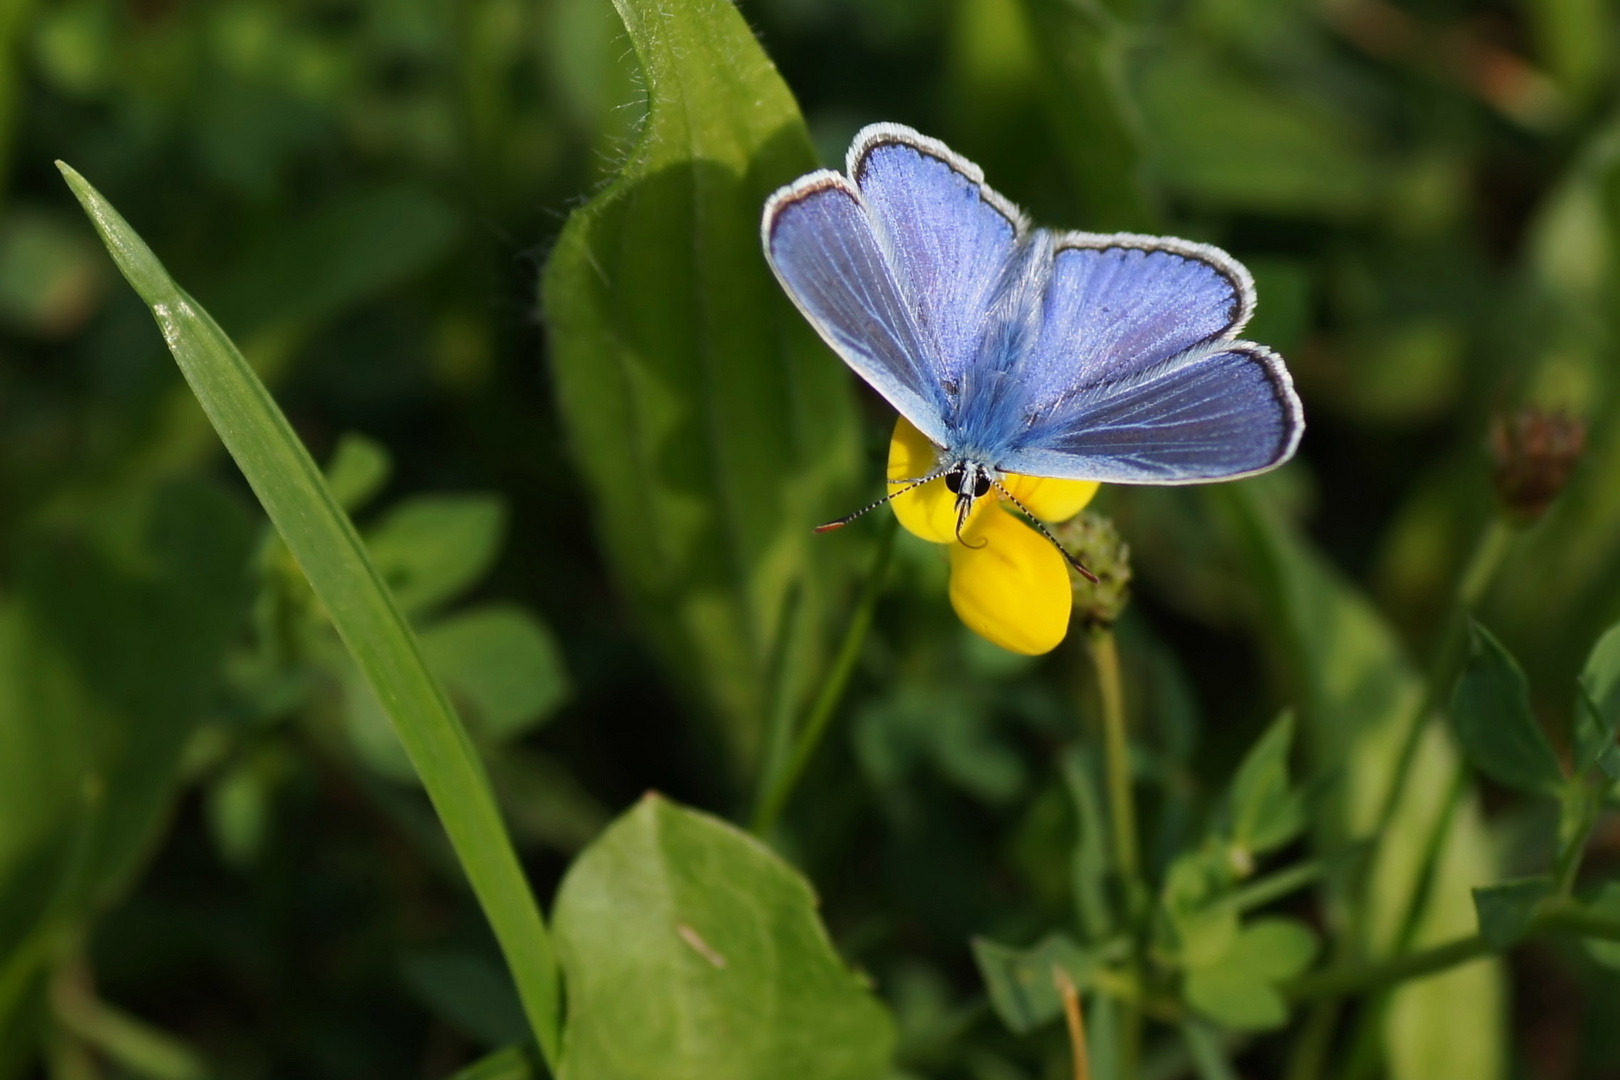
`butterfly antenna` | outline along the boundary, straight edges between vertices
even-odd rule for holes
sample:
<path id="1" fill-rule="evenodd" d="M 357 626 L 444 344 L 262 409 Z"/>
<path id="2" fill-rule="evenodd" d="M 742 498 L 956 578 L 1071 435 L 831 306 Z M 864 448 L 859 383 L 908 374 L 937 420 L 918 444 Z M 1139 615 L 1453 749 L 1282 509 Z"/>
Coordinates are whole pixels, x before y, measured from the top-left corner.
<path id="1" fill-rule="evenodd" d="M 1032 525 L 1062 554 L 1066 561 L 1074 570 L 1093 584 L 1099 584 L 1099 578 L 1066 549 L 1041 521 L 1037 518 L 1001 483 L 992 477 L 991 482 L 1000 494 L 1011 502 L 1028 517 Z"/>
<path id="2" fill-rule="evenodd" d="M 880 507 L 897 497 L 945 475 L 948 469 L 941 469 L 928 475 L 914 480 L 905 487 L 887 494 L 878 500 L 842 518 L 815 527 L 813 531 L 817 534 L 828 532 L 842 527 L 871 511 Z"/>

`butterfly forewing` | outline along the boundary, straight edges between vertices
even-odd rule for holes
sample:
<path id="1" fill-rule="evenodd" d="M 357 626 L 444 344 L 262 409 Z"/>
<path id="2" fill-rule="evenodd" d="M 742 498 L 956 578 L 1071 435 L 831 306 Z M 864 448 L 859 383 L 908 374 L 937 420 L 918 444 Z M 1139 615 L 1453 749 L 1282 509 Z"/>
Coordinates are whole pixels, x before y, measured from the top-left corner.
<path id="1" fill-rule="evenodd" d="M 767 259 L 786 291 L 829 345 L 877 391 L 937 444 L 949 438 L 943 419 L 944 395 L 930 346 L 925 345 L 912 310 L 890 268 L 859 196 L 847 180 L 833 172 L 814 173 L 777 192 L 766 205 L 762 230 Z"/>

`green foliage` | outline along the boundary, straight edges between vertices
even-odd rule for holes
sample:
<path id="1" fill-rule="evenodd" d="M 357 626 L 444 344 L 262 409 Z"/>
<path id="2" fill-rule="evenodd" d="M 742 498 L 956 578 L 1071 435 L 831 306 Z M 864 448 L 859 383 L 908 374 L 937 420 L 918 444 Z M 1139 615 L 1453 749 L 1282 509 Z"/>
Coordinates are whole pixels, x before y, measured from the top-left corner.
<path id="1" fill-rule="evenodd" d="M 1516 662 L 1486 629 L 1473 623 L 1470 627 L 1470 656 L 1453 696 L 1451 714 L 1460 742 L 1479 770 L 1500 783 L 1528 792 L 1553 793 L 1565 782 L 1563 772 L 1547 738 L 1532 716 L 1526 680 Z"/>
<path id="2" fill-rule="evenodd" d="M 0 14 L 0 1077 L 548 1077 L 530 1016 L 569 1076 L 865 1075 L 912 1080 L 1023 1080 L 1072 1074 L 1056 968 L 1079 987 L 1097 1080 L 1287 1074 L 1291 1080 L 1497 1080 L 1536 1046 L 1578 1046 L 1568 1080 L 1620 1072 L 1600 1004 L 1612 997 L 1620 907 L 1604 845 L 1620 772 L 1620 377 L 1620 23 L 1603 0 L 1322 5 L 1235 0 L 823 0 L 229 0 L 217 3 L 21 0 Z M 950 611 L 941 549 L 906 538 L 873 550 L 881 516 L 818 539 L 808 529 L 878 495 L 891 413 L 824 348 L 771 279 L 758 250 L 759 204 L 776 185 L 841 158 L 855 129 L 877 119 L 906 122 L 958 149 L 1043 226 L 1181 235 L 1227 248 L 1255 272 L 1259 314 L 1245 333 L 1285 355 L 1309 417 L 1299 461 L 1268 477 L 1212 489 L 1104 489 L 1094 507 L 1130 546 L 1135 600 L 1115 627 L 1122 709 L 1102 710 L 1092 649 L 1019 659 L 974 642 Z M 160 292 L 200 409 L 48 162 L 73 160 L 130 216 L 197 299 L 140 272 Z M 1587 423 L 1584 455 L 1566 477 L 1517 442 L 1494 472 L 1547 485 L 1540 520 L 1499 517 L 1492 482 L 1498 414 L 1531 408 Z M 773 849 L 656 796 L 610 822 L 649 789 L 756 826 Z M 213 421 L 242 465 L 275 520 L 255 526 Z M 561 881 L 558 980 L 535 929 Z M 1507 1010 L 1532 979 L 1557 985 L 1569 1009 Z M 123 263 L 157 268 L 112 215 Z M 468 807 L 483 829 L 466 871 Z"/>
<path id="3" fill-rule="evenodd" d="M 1058 979 L 1060 973 L 1077 986 L 1085 984 L 1098 965 L 1099 958 L 1063 934 L 1053 934 L 1028 949 L 1013 949 L 982 938 L 972 941 L 973 955 L 997 1015 L 1012 1032 L 1024 1034 L 1061 1016 L 1063 1004 Z"/>
<path id="4" fill-rule="evenodd" d="M 765 718 L 775 702 L 802 704 L 823 653 L 822 628 L 840 580 L 838 547 L 811 546 L 810 527 L 832 515 L 830 495 L 848 493 L 856 442 L 847 375 L 785 298 L 759 255 L 758 221 L 767 194 L 817 164 L 796 104 L 739 13 L 723 0 L 698 0 L 669 7 L 638 0 L 618 3 L 649 92 L 647 121 L 616 182 L 570 219 L 549 259 L 542 288 L 562 413 L 617 577 L 653 630 L 670 670 L 720 719 L 736 767 L 758 764 Z"/>
<path id="5" fill-rule="evenodd" d="M 1210 1019 L 1236 1030 L 1267 1030 L 1285 1025 L 1289 1012 L 1278 987 L 1306 970 L 1317 953 L 1317 940 L 1308 928 L 1293 920 L 1272 918 L 1257 920 L 1243 928 L 1220 953 L 1190 968 L 1185 979 L 1185 992 L 1189 1003 Z"/>
<path id="6" fill-rule="evenodd" d="M 1611 628 L 1599 638 L 1588 657 L 1581 675 L 1575 702 L 1575 731 L 1574 765 L 1576 773 L 1584 772 L 1595 764 L 1612 780 L 1620 779 L 1620 748 L 1616 744 L 1616 730 L 1620 723 L 1620 625 Z"/>
<path id="7" fill-rule="evenodd" d="M 508 956 L 534 1033 L 548 1055 L 556 1055 L 560 990 L 548 938 L 532 894 L 524 883 L 482 768 L 463 727 L 423 663 L 413 634 L 352 526 L 279 409 L 225 333 L 179 289 L 144 242 L 81 176 L 64 165 L 62 171 L 127 279 L 148 304 L 181 370 L 323 604 L 404 744 Z"/>
<path id="8" fill-rule="evenodd" d="M 1506 948 L 1516 944 L 1529 930 L 1538 905 L 1554 888 L 1554 880 L 1548 876 L 1536 876 L 1508 881 L 1492 886 L 1476 888 L 1474 894 L 1481 935 L 1495 947 Z"/>
<path id="9" fill-rule="evenodd" d="M 649 795 L 606 831 L 574 864 L 559 891 L 555 914 L 558 951 L 569 985 L 568 1034 L 559 1076 L 659 1080 L 678 1077 L 746 1078 L 789 1074 L 811 1080 L 884 1078 L 893 1041 L 891 1022 L 859 978 L 845 968 L 816 918 L 814 896 L 802 877 L 755 840 L 720 821 Z M 693 1016 L 713 1018 L 702 1025 L 690 1025 Z"/>

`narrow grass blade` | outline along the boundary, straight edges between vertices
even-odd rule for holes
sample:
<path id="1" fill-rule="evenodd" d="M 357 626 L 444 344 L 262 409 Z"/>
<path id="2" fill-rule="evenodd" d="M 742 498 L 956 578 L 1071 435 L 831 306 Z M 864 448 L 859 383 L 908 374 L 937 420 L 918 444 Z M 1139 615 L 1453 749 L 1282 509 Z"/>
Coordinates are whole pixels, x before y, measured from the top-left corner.
<path id="1" fill-rule="evenodd" d="M 147 245 L 102 196 L 72 168 L 57 163 L 126 278 L 152 310 L 168 346 L 201 405 L 332 618 L 333 623 L 393 723 L 418 772 L 509 963 L 529 1021 L 548 1061 L 555 1062 L 560 1040 L 559 976 L 546 928 L 507 835 L 480 760 L 460 721 L 424 665 L 415 637 L 349 521 L 279 408 L 223 330 L 173 281 Z"/>

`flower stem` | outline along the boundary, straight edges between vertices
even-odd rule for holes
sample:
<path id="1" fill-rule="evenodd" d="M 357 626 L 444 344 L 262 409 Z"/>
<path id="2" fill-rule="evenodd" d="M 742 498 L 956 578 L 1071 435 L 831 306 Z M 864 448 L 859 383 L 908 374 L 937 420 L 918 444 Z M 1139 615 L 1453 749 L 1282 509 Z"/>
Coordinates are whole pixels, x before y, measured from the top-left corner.
<path id="1" fill-rule="evenodd" d="M 1117 646 L 1111 628 L 1097 628 L 1090 632 L 1088 643 L 1098 677 L 1105 742 L 1106 777 L 1115 860 L 1129 892 L 1134 893 L 1140 882 L 1140 871 L 1121 675 Z"/>
<path id="2" fill-rule="evenodd" d="M 1106 778 L 1115 861 L 1123 891 L 1128 922 L 1135 926 L 1142 906 L 1143 896 L 1120 664 L 1116 641 L 1111 627 L 1097 625 L 1088 634 L 1087 643 L 1097 673 L 1105 744 Z M 1119 1014 L 1120 1076 L 1132 1080 L 1139 1072 L 1142 1026 L 1141 1010 L 1136 1004 L 1121 1001 Z M 1141 972 L 1139 941 L 1131 965 L 1133 976 Z"/>
<path id="3" fill-rule="evenodd" d="M 832 721 L 853 673 L 874 618 L 876 603 L 881 593 L 898 531 L 898 520 L 889 514 L 882 530 L 868 575 L 838 651 L 785 765 L 776 770 L 765 785 L 752 822 L 752 831 L 759 836 L 769 835 L 774 829 L 786 805 Z"/>
<path id="4" fill-rule="evenodd" d="M 1287 997 L 1296 1002 L 1342 998 L 1390 988 L 1400 983 L 1436 973 L 1495 953 L 1499 950 L 1478 934 L 1427 949 L 1402 955 L 1377 963 L 1340 965 L 1302 977 L 1286 988 Z M 1529 934 L 1552 933 L 1567 934 L 1610 941 L 1620 941 L 1620 918 L 1566 900 L 1547 907 L 1532 922 Z"/>

